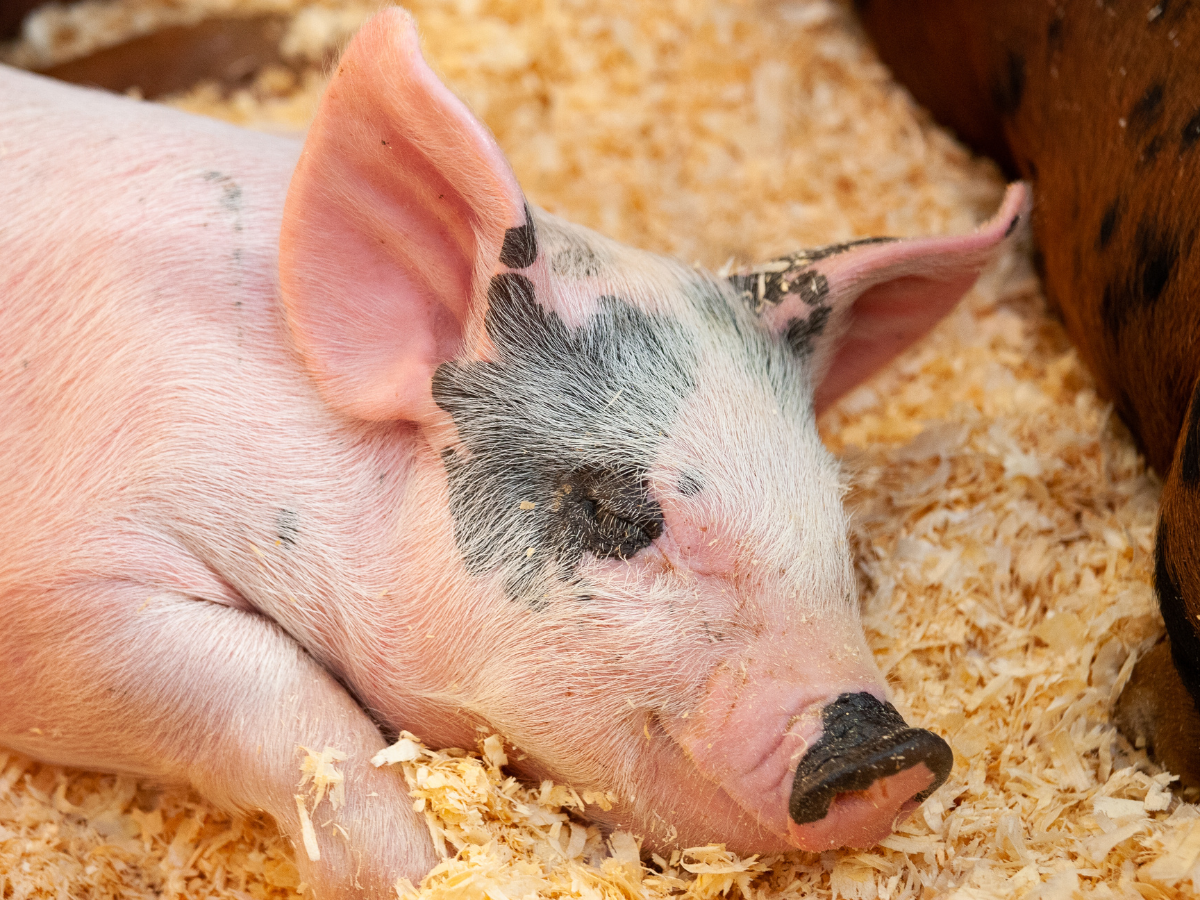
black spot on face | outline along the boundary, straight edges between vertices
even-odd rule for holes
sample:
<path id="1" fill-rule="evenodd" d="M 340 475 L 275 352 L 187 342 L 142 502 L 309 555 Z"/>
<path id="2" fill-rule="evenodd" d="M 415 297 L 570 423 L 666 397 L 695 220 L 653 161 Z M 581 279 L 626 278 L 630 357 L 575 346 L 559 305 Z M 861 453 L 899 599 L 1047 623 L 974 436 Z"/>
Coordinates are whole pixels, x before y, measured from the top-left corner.
<path id="1" fill-rule="evenodd" d="M 1154 581 L 1161 611 L 1171 645 L 1172 660 L 1183 682 L 1188 689 L 1195 703 L 1200 707 L 1200 639 L 1195 622 L 1188 613 L 1188 609 L 1169 548 L 1171 533 L 1171 528 L 1165 516 L 1160 519 L 1156 540 Z"/>
<path id="2" fill-rule="evenodd" d="M 1164 92 L 1164 87 L 1161 82 L 1150 86 L 1136 102 L 1130 111 L 1127 120 L 1127 126 L 1129 133 L 1135 137 L 1140 137 L 1152 125 L 1158 120 L 1162 113 L 1162 103 Z"/>
<path id="3" fill-rule="evenodd" d="M 1188 422 L 1186 424 L 1186 436 L 1180 460 L 1181 467 L 1180 474 L 1182 482 L 1191 489 L 1200 485 L 1200 383 L 1194 388 Z"/>
<path id="4" fill-rule="evenodd" d="M 682 495 L 689 498 L 698 495 L 703 489 L 703 481 L 699 473 L 691 471 L 685 471 L 681 475 L 677 483 L 677 488 Z"/>
<path id="5" fill-rule="evenodd" d="M 1161 231 L 1148 219 L 1138 226 L 1133 267 L 1124 275 L 1109 282 L 1105 287 L 1102 300 L 1101 313 L 1106 327 L 1112 335 L 1118 336 L 1128 317 L 1136 311 L 1151 309 L 1160 298 L 1175 269 L 1180 253 L 1178 239 L 1169 233 Z"/>
<path id="6" fill-rule="evenodd" d="M 805 359 L 812 354 L 814 341 L 820 336 L 827 324 L 831 310 L 827 307 L 821 307 L 813 310 L 806 319 L 794 319 L 789 322 L 785 335 L 785 341 L 796 356 Z"/>
<path id="7" fill-rule="evenodd" d="M 1096 246 L 1099 251 L 1107 248 L 1119 223 L 1120 215 L 1120 199 L 1116 198 L 1106 208 L 1101 219 Z"/>
<path id="8" fill-rule="evenodd" d="M 1181 153 L 1190 150 L 1200 139 L 1200 109 L 1198 109 L 1194 115 L 1190 118 L 1181 131 L 1180 148 Z"/>
<path id="9" fill-rule="evenodd" d="M 500 570 L 506 595 L 540 609 L 554 582 L 566 583 L 570 593 L 589 593 L 573 574 L 585 552 L 604 558 L 630 558 L 662 532 L 662 514 L 646 487 L 646 474 L 683 401 L 694 391 L 695 354 L 673 320 L 654 318 L 616 297 L 600 297 L 595 315 L 575 330 L 537 302 L 531 280 L 518 273 L 504 273 L 491 280 L 485 325 L 495 351 L 493 360 L 442 363 L 433 377 L 433 398 L 454 420 L 462 446 L 443 452 L 457 543 L 469 573 L 481 577 Z"/>
<path id="10" fill-rule="evenodd" d="M 277 513 L 276 520 L 276 532 L 278 542 L 290 547 L 294 547 L 298 541 L 299 521 L 299 516 L 297 511 L 285 508 L 280 508 Z"/>
<path id="11" fill-rule="evenodd" d="M 525 221 L 523 225 L 506 230 L 499 258 L 502 264 L 512 269 L 522 269 L 532 265 L 537 256 L 538 250 L 536 228 L 531 211 L 526 204 L 525 209 Z"/>
<path id="12" fill-rule="evenodd" d="M 1006 238 L 1012 235 L 1019 225 L 1022 218 L 1018 215 L 1012 218 L 1004 233 L 1004 237 Z"/>
<path id="13" fill-rule="evenodd" d="M 552 509 L 559 524 L 578 548 L 602 558 L 618 557 L 626 560 L 651 544 L 663 531 L 663 519 L 661 509 L 651 497 L 644 475 L 636 470 L 618 470 L 586 464 L 566 475 Z"/>
<path id="14" fill-rule="evenodd" d="M 1009 117 L 1016 113 L 1022 101 L 1026 78 L 1026 62 L 1023 54 L 1009 50 L 1003 68 L 993 79 L 991 90 L 991 96 L 994 107 L 1002 116 Z"/>

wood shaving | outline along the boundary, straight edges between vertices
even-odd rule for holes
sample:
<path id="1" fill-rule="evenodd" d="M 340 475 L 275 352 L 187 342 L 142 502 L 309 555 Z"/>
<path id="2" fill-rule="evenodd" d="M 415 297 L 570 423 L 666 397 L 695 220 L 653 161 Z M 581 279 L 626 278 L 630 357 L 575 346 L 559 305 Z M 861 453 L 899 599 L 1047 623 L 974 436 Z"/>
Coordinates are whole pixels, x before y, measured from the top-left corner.
<path id="1" fill-rule="evenodd" d="M 740 859 L 714 844 L 643 859 L 632 834 L 604 835 L 584 821 L 588 804 L 608 802 L 552 783 L 524 786 L 505 776 L 503 746 L 493 737 L 474 755 L 431 751 L 410 735 L 377 759 L 402 769 L 445 861 L 417 888 L 398 882 L 397 896 L 462 900 L 545 897 L 789 900 L 796 898 L 1169 898 L 1200 895 L 1200 811 L 1170 793 L 1171 780 L 1115 734 L 1109 712 L 1138 655 L 1162 632 L 1151 586 L 1153 532 L 1159 487 L 1045 307 L 1024 255 L 1004 256 L 932 336 L 830 410 L 820 425 L 828 443 L 845 461 L 867 636 L 904 717 L 947 737 L 957 756 L 951 777 L 896 833 L 872 850 Z M 845 7 L 822 0 L 685 0 L 640 4 L 615 0 L 424 0 L 412 4 L 432 64 L 495 132 L 531 200 L 627 242 L 708 265 L 760 262 L 799 248 L 865 236 L 963 232 L 995 210 L 1003 187 L 992 165 L 973 159 L 917 109 L 877 62 Z M 184 791 L 43 765 L 0 751 L 0 897 L 290 897 L 299 885 L 290 854 L 269 821 L 226 816 Z M 236 8 L 233 0 L 98 0 L 43 12 L 0 58 L 28 65 L 48 64 L 159 26 Z M 183 108 L 270 130 L 303 130 L 324 82 L 324 73 L 312 67 L 299 78 L 271 76 L 227 98 L 202 85 L 172 102 Z M 348 36 L 373 5 L 247 0 L 236 10 L 295 12 L 291 54 L 313 60 Z"/>

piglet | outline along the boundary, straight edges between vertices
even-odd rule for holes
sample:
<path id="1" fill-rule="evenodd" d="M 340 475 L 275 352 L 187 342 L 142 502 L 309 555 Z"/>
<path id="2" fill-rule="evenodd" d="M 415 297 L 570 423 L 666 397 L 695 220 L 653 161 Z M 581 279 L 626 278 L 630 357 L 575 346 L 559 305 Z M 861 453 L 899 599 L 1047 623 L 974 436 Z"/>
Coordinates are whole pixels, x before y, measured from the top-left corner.
<path id="1" fill-rule="evenodd" d="M 296 846 L 301 878 L 321 896 L 385 896 L 400 875 L 419 880 L 437 860 L 400 776 L 369 761 L 403 728 L 438 746 L 473 746 L 483 731 L 504 736 L 519 776 L 560 780 L 618 797 L 596 821 L 633 830 L 651 847 L 722 841 L 742 853 L 871 845 L 947 777 L 953 757 L 941 737 L 906 725 L 890 703 L 861 631 L 838 466 L 819 441 L 813 414 L 918 337 L 954 304 L 1019 219 L 1024 189 L 1011 189 L 998 216 L 976 234 L 906 241 L 876 240 L 798 254 L 727 278 L 623 246 L 529 206 L 493 138 L 422 61 L 412 20 L 392 8 L 365 25 L 339 62 L 304 145 L 7 70 L 0 72 L 3 298 L 0 308 L 0 666 L 0 742 L 44 760 L 190 784 L 221 807 L 266 810 Z M 344 803 L 315 808 L 297 787 L 302 747 L 343 751 Z"/>

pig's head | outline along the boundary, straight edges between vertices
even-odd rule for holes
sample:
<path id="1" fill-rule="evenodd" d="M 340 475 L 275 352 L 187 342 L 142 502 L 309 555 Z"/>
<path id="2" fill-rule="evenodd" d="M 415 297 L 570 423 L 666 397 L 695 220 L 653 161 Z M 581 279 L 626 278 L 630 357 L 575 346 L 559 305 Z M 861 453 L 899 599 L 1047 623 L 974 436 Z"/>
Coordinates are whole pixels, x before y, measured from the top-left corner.
<path id="1" fill-rule="evenodd" d="M 974 235 L 910 241 L 877 240 L 807 252 L 725 278 L 627 247 L 530 208 L 492 137 L 425 66 L 408 16 L 391 10 L 369 23 L 346 51 L 321 106 L 290 188 L 281 245 L 281 285 L 293 336 L 326 404 L 356 421 L 410 423 L 425 450 L 403 518 L 420 551 L 406 554 L 404 580 L 419 628 L 442 631 L 431 658 L 407 659 L 405 688 L 498 730 L 514 745 L 517 770 L 617 794 L 618 804 L 598 817 L 632 826 L 656 843 L 720 840 L 746 852 L 872 845 L 947 776 L 953 759 L 946 743 L 928 731 L 908 727 L 889 703 L 861 630 L 838 465 L 819 441 L 814 413 L 920 336 L 957 301 L 1018 217 L 1024 191 L 1011 189 L 999 216 Z"/>

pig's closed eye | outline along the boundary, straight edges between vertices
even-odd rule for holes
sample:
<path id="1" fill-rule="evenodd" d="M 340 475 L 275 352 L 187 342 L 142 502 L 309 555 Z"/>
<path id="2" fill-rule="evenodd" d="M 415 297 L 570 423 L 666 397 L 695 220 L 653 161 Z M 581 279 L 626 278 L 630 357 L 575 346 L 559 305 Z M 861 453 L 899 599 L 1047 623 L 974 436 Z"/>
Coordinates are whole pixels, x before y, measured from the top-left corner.
<path id="1" fill-rule="evenodd" d="M 579 548 L 602 558 L 618 557 L 628 559 L 651 543 L 663 532 L 662 510 L 650 496 L 644 475 L 633 469 L 618 469 L 597 465 L 585 465 L 569 474 L 560 487 L 559 506 L 563 526 Z"/>

